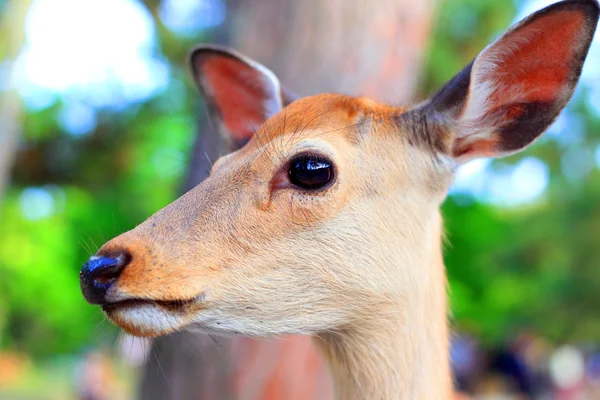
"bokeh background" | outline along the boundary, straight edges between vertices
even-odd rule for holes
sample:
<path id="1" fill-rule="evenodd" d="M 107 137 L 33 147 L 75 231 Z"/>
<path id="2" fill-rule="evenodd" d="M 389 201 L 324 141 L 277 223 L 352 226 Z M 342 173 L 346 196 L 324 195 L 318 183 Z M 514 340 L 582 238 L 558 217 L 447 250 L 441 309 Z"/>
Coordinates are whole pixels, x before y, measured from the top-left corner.
<path id="1" fill-rule="evenodd" d="M 292 0 L 0 0 L 0 399 L 131 399 L 139 396 L 144 363 L 154 360 L 162 372 L 151 383 L 175 392 L 178 382 L 162 369 L 161 357 L 149 343 L 124 336 L 105 319 L 99 310 L 85 303 L 79 289 L 78 272 L 85 260 L 106 240 L 133 227 L 170 202 L 206 173 L 206 158 L 214 158 L 220 150 L 211 145 L 211 134 L 202 103 L 187 68 L 187 53 L 196 43 L 215 42 L 235 46 L 286 77 L 287 86 L 301 94 L 338 90 L 374 94 L 394 102 L 425 98 L 471 60 L 493 38 L 526 14 L 553 2 L 550 0 L 406 0 L 371 2 L 363 0 L 297 2 L 291 7 Z M 580 84 L 569 106 L 544 137 L 524 153 L 506 159 L 473 161 L 462 168 L 443 208 L 451 244 L 445 253 L 451 290 L 452 320 L 456 333 L 452 353 L 460 389 L 486 399 L 500 392 L 513 398 L 600 399 L 600 36 L 593 44 Z M 381 68 L 384 74 L 363 76 L 331 45 L 337 42 L 350 49 L 357 37 L 401 46 L 403 60 L 386 64 Z M 408 33 L 404 42 L 394 27 L 378 24 L 378 7 L 396 7 L 398 25 Z M 357 45 L 351 58 L 383 60 L 378 54 L 355 54 L 369 47 Z M 395 98 L 381 87 L 394 87 L 394 81 L 384 80 L 398 75 L 398 94 Z M 320 19 L 319 28 L 302 31 L 302 22 Z M 386 73 L 385 65 L 405 69 Z M 286 40 L 273 41 L 265 32 Z M 360 13 L 363 24 L 352 24 Z M 397 7 L 410 5 L 411 13 Z"/>

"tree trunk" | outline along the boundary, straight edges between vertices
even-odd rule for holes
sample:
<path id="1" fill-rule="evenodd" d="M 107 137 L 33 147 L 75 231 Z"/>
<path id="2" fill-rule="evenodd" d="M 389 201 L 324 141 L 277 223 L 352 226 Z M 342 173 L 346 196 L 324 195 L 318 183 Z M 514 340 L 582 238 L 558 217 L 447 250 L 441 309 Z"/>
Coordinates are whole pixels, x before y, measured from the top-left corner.
<path id="1" fill-rule="evenodd" d="M 247 0 L 239 3 L 232 13 L 231 32 L 232 46 L 269 67 L 278 75 L 282 82 L 301 95 L 332 92 L 364 96 L 395 103 L 406 103 L 412 100 L 419 79 L 422 57 L 427 46 L 436 0 L 327 0 L 306 0 L 302 1 L 286 0 Z"/>
<path id="2" fill-rule="evenodd" d="M 229 8 L 230 46 L 271 68 L 280 78 L 282 83 L 300 95 L 333 92 L 367 96 L 396 104 L 409 102 L 413 98 L 418 81 L 422 58 L 427 45 L 436 0 L 380 0 L 376 2 L 368 0 L 269 0 L 233 1 Z M 154 341 L 141 386 L 140 398 L 147 399 L 332 399 L 333 390 L 328 370 L 309 337 L 291 336 L 274 340 L 256 340 L 242 337 L 213 339 L 207 336 L 180 333 Z M 187 185 L 188 189 L 201 181 L 210 167 L 208 159 L 215 160 L 224 148 L 213 129 L 209 133 L 204 126 L 199 132 Z"/>

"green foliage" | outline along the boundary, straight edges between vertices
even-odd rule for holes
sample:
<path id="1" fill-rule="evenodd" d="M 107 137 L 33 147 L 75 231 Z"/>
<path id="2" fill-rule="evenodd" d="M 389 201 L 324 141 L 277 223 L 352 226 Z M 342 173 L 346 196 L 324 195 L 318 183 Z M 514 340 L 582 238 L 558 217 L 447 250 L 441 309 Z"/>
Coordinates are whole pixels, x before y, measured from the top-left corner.
<path id="1" fill-rule="evenodd" d="M 26 125 L 29 148 L 18 159 L 13 183 L 2 205 L 0 225 L 0 302 L 0 321 L 2 345 L 26 349 L 37 354 L 46 354 L 58 351 L 72 351 L 85 345 L 95 336 L 104 336 L 102 330 L 111 325 L 101 323 L 104 318 L 96 307 L 87 305 L 80 294 L 78 272 L 84 262 L 105 240 L 131 228 L 174 199 L 179 189 L 194 135 L 195 121 L 185 100 L 188 87 L 176 94 L 184 98 L 179 109 L 164 110 L 165 97 L 141 106 L 135 114 L 129 112 L 100 116 L 102 121 L 93 135 L 77 138 L 60 131 L 55 121 L 58 104 L 40 113 L 32 113 L 32 118 Z M 27 206 L 36 214 L 45 204 L 28 204 L 26 198 L 32 189 L 50 197 L 51 215 L 28 217 Z M 40 184 L 52 181 L 50 186 Z"/>
<path id="2" fill-rule="evenodd" d="M 503 32 L 515 16 L 516 10 L 513 4 L 507 1 L 457 0 L 446 0 L 441 2 L 436 20 L 433 25 L 433 36 L 427 56 L 428 60 L 425 71 L 421 90 L 424 95 L 432 93 L 439 88 L 465 66 L 494 38 Z"/>
<path id="3" fill-rule="evenodd" d="M 471 331 L 490 343 L 498 342 L 520 329 L 532 329 L 555 341 L 600 341 L 600 320 L 597 314 L 600 290 L 598 267 L 600 260 L 596 238 L 600 230 L 600 174 L 596 171 L 589 176 L 581 191 L 575 195 L 565 196 L 562 192 L 549 193 L 544 201 L 532 207 L 502 210 L 476 203 L 465 206 L 455 198 L 449 198 L 444 207 L 447 229 L 452 245 L 448 248 L 446 261 L 452 292 L 452 305 L 455 324 L 460 328 Z"/>
<path id="4" fill-rule="evenodd" d="M 113 342 L 117 329 L 107 322 L 98 308 L 88 305 L 82 298 L 78 281 L 79 270 L 85 261 L 108 239 L 133 227 L 173 200 L 180 190 L 195 135 L 199 97 L 187 70 L 186 53 L 193 44 L 178 40 L 158 23 L 159 40 L 170 47 L 163 49 L 170 59 L 179 61 L 170 63 L 172 79 L 166 90 L 146 103 L 130 106 L 120 110 L 96 109 L 97 127 L 92 133 L 77 136 L 69 134 L 60 124 L 60 114 L 67 104 L 60 98 L 43 110 L 26 110 L 22 118 L 23 141 L 12 175 L 12 182 L 0 206 L 0 294 L 0 348 L 15 349 L 40 356 L 81 350 L 91 343 Z"/>
<path id="5" fill-rule="evenodd" d="M 20 347 L 41 353 L 48 351 L 64 351 L 70 349 L 70 343 L 85 342 L 87 331 L 77 327 L 84 321 L 92 322 L 92 317 L 96 312 L 84 306 L 79 294 L 77 266 L 83 258 L 78 247 L 72 244 L 80 241 L 72 226 L 94 214 L 94 202 L 89 194 L 75 188 L 56 189 L 54 195 L 58 201 L 63 201 L 62 212 L 39 221 L 27 221 L 20 209 L 18 192 L 13 190 L 9 193 L 4 203 L 2 225 L 2 240 L 0 244 L 0 268 L 3 278 L 0 284 L 0 301 L 8 310 L 5 340 L 5 345 Z"/>

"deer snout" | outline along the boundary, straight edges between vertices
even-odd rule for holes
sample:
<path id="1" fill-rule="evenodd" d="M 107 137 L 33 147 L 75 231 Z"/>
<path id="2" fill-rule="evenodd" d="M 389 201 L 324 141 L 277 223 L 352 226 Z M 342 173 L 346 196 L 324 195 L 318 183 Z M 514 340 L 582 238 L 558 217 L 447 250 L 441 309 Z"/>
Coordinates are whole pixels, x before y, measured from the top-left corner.
<path id="1" fill-rule="evenodd" d="M 125 252 L 111 257 L 101 256 L 92 256 L 84 265 L 80 273 L 80 283 L 83 295 L 90 304 L 97 304 L 102 305 L 106 303 L 106 293 L 111 286 L 115 283 L 126 266 L 129 264 L 130 258 Z"/>

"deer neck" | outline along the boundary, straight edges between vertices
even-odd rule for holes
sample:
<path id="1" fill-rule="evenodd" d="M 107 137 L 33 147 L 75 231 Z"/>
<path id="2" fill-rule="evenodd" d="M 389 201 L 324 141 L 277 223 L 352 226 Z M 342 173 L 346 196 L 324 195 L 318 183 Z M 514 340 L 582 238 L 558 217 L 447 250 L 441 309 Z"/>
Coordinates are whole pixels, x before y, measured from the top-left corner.
<path id="1" fill-rule="evenodd" d="M 352 326 L 339 332 L 319 334 L 316 340 L 317 344 L 322 350 L 331 368 L 338 399 L 447 399 L 451 397 L 452 387 L 449 364 L 446 287 L 445 270 L 442 257 L 441 228 L 441 217 L 437 213 L 434 229 L 434 245 L 425 265 L 419 265 L 414 268 L 427 268 L 426 279 L 419 284 L 417 290 L 406 295 L 388 301 L 383 305 L 374 307 L 371 315 Z"/>

